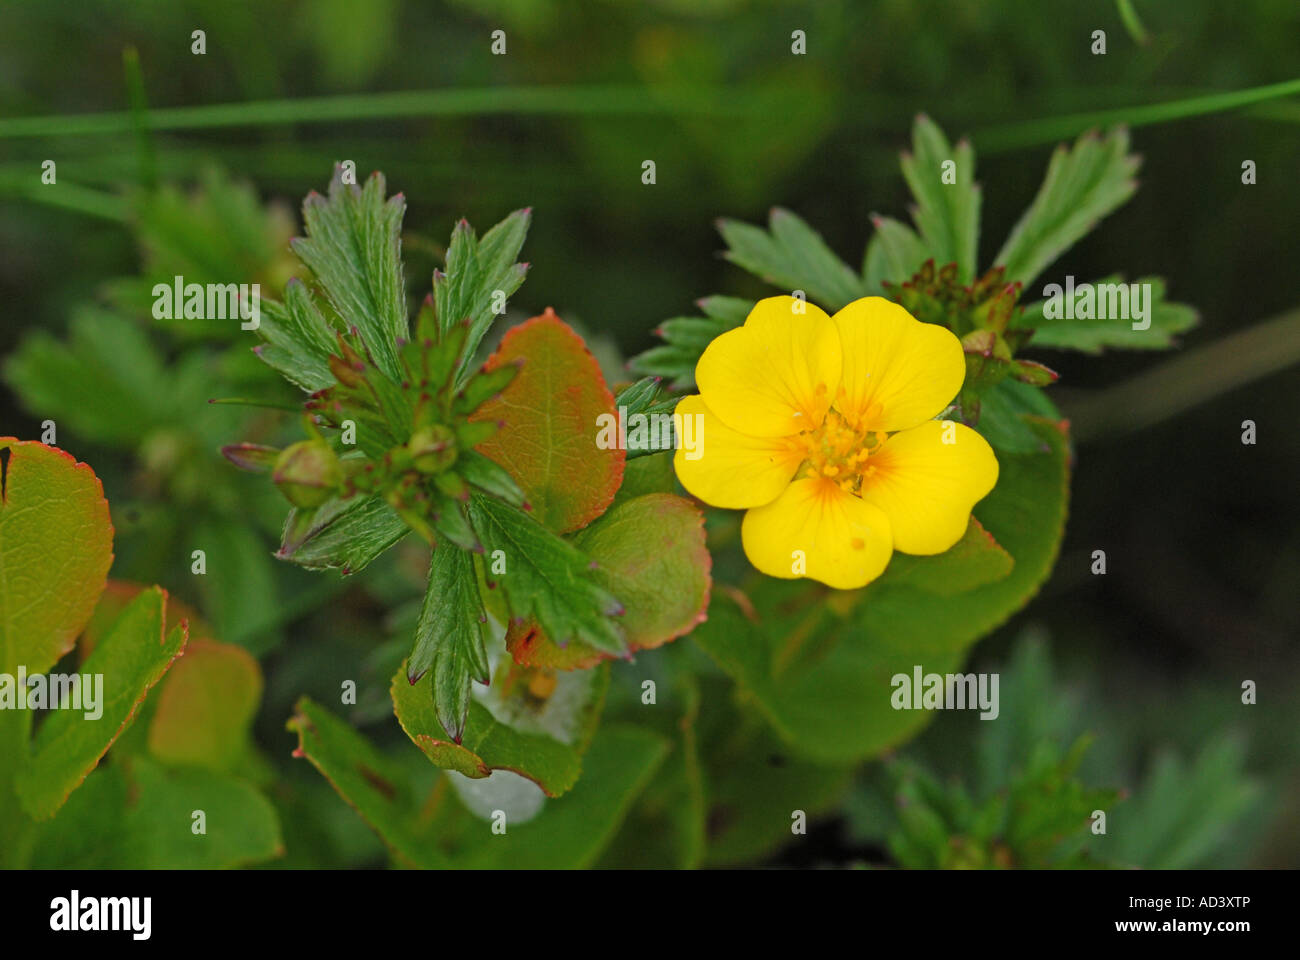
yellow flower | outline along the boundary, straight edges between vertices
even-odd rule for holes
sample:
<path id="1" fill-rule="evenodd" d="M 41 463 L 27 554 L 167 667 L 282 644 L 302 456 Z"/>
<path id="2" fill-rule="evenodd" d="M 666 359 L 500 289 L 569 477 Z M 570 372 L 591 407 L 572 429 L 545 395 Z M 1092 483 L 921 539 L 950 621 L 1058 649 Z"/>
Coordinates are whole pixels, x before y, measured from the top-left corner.
<path id="1" fill-rule="evenodd" d="M 933 420 L 956 396 L 966 375 L 960 341 L 946 328 L 917 321 L 902 307 L 881 297 L 858 299 L 831 317 L 813 305 L 784 295 L 758 301 L 743 326 L 718 336 L 702 354 L 695 372 L 701 394 L 682 398 L 675 412 L 695 418 L 698 446 L 675 451 L 675 471 L 687 491 L 713 506 L 747 510 L 742 526 L 743 545 L 750 562 L 764 574 L 785 578 L 806 576 L 843 590 L 861 587 L 883 573 L 894 550 L 926 556 L 945 552 L 964 535 L 972 507 L 995 487 L 999 465 L 988 443 L 977 432 L 957 422 Z"/>

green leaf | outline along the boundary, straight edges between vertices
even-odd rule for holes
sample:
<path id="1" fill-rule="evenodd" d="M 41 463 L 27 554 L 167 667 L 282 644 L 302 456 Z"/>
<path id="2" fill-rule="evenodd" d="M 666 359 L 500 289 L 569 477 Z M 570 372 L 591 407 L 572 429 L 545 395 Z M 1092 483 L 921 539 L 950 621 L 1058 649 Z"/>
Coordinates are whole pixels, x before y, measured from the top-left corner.
<path id="1" fill-rule="evenodd" d="M 470 701 L 464 735 L 459 743 L 448 740 L 432 695 L 430 676 L 410 684 L 405 663 L 392 680 L 391 693 L 397 718 L 404 731 L 435 765 L 474 779 L 487 777 L 495 769 L 509 770 L 536 782 L 548 796 L 559 796 L 574 787 L 582 768 L 582 757 L 596 728 L 608 681 L 607 669 L 558 676 L 556 691 L 540 703 L 523 691 L 504 691 L 506 672 L 496 678 L 499 696 L 492 711 L 479 700 Z M 509 661 L 503 661 L 503 670 L 510 671 Z"/>
<path id="2" fill-rule="evenodd" d="M 432 552 L 426 591 L 417 625 L 415 645 L 408 664 L 408 678 L 412 683 L 432 670 L 431 698 L 443 730 L 457 743 L 461 742 L 470 703 L 471 682 L 476 681 L 486 684 L 489 680 L 489 668 L 484 643 L 486 614 L 481 603 L 471 554 L 451 544 L 444 544 Z"/>
<path id="3" fill-rule="evenodd" d="M 614 401 L 597 364 L 580 337 L 550 310 L 510 330 L 485 366 L 488 371 L 513 362 L 523 366 L 504 391 L 482 405 L 470 419 L 481 422 L 504 421 L 504 425 L 476 449 L 506 469 L 522 488 L 539 522 L 558 534 L 581 528 L 604 512 L 620 486 L 626 456 L 624 449 L 597 444 L 604 418 L 616 419 Z"/>
<path id="4" fill-rule="evenodd" d="M 737 221 L 725 219 L 719 221 L 718 229 L 728 246 L 727 259 L 768 282 L 789 292 L 798 289 L 832 313 L 865 294 L 861 280 L 825 243 L 819 234 L 793 213 L 779 207 L 773 209 L 769 217 L 769 231 Z"/>
<path id="5" fill-rule="evenodd" d="M 150 429 L 173 421 L 179 374 L 169 375 L 160 352 L 153 346 L 145 329 L 117 313 L 84 305 L 74 311 L 66 341 L 60 341 L 42 330 L 28 335 L 6 363 L 5 377 L 23 399 L 28 409 L 57 420 L 61 430 L 67 428 L 107 445 L 134 448 Z"/>
<path id="6" fill-rule="evenodd" d="M 1175 345 L 1174 336 L 1195 326 L 1199 319 L 1197 311 L 1189 305 L 1166 301 L 1164 280 L 1157 277 L 1141 277 L 1135 283 L 1150 292 L 1145 297 L 1148 328 L 1134 329 L 1133 324 L 1138 321 L 1130 310 L 1111 310 L 1111 286 L 1124 283 L 1121 275 L 1112 275 L 1091 285 L 1100 301 L 1104 295 L 1107 313 L 1127 313 L 1128 317 L 1088 318 L 1047 317 L 1047 300 L 1027 305 L 1022 314 L 1012 316 L 1012 327 L 1033 330 L 1031 346 L 1078 350 L 1099 355 L 1105 347 L 1146 350 L 1166 349 Z"/>
<path id="7" fill-rule="evenodd" d="M 896 553 L 880 583 L 892 586 L 910 586 L 941 596 L 951 596 L 1000 580 L 1011 572 L 1015 561 L 981 525 L 973 516 L 963 538 L 947 551 L 935 556 L 913 556 Z"/>
<path id="8" fill-rule="evenodd" d="M 1141 159 L 1128 153 L 1129 141 L 1127 130 L 1121 127 L 1104 136 L 1093 133 L 1083 134 L 1071 150 L 1060 144 L 1054 152 L 1044 180 L 1035 199 L 1016 225 L 993 263 L 1006 267 L 1005 282 L 1029 284 L 1046 268 L 1104 218 L 1128 200 L 1138 188 L 1135 176 Z"/>
<path id="9" fill-rule="evenodd" d="M 157 683 L 186 645 L 187 632 L 183 624 L 164 635 L 166 593 L 156 586 L 144 592 L 127 606 L 108 635 L 101 640 L 80 668 L 81 678 L 103 676 L 102 691 L 97 690 L 100 715 L 92 719 L 85 710 L 63 709 L 53 713 L 40 728 L 32 744 L 31 758 L 19 774 L 16 786 L 23 807 L 34 820 L 46 819 L 53 815 L 94 767 L 133 719 L 148 691 Z"/>
<path id="10" fill-rule="evenodd" d="M 472 494 L 470 504 L 471 520 L 490 557 L 496 549 L 503 551 L 506 573 L 492 577 L 500 583 L 513 618 L 535 618 L 547 635 L 562 644 L 579 641 L 603 651 L 622 654 L 626 648 L 619 627 L 608 618 L 623 613 L 623 606 L 601 583 L 590 568 L 590 562 L 575 546 L 544 529 L 537 521 L 513 507 L 484 495 Z"/>
<path id="11" fill-rule="evenodd" d="M 931 717 L 926 711 L 892 709 L 891 678 L 920 664 L 928 674 L 955 672 L 971 644 L 1002 623 L 1029 600 L 1049 573 L 1062 537 L 1067 497 L 1068 440 L 1059 425 L 1037 420 L 1032 426 L 1048 453 L 1000 454 L 1000 477 L 994 491 L 974 508 L 975 517 L 1015 561 L 1009 575 L 934 603 L 933 595 L 911 584 L 890 584 L 888 575 L 861 591 L 839 593 L 797 582 L 763 581 L 763 592 L 753 598 L 763 606 L 755 623 L 726 595 L 715 596 L 707 619 L 691 636 L 753 698 L 781 736 L 802 755 L 822 763 L 843 763 L 867 758 L 910 737 Z"/>
<path id="12" fill-rule="evenodd" d="M 597 521 L 571 538 L 575 546 L 599 565 L 594 577 L 622 601 L 626 610 L 621 620 L 629 650 L 652 649 L 690 631 L 705 615 L 709 599 L 711 558 L 705 544 L 702 513 L 689 499 L 666 493 L 653 493 L 617 504 Z M 517 663 L 566 669 L 590 666 L 611 654 L 578 641 L 561 648 L 550 641 L 545 630 L 532 623 L 511 625 L 506 642 Z"/>
<path id="13" fill-rule="evenodd" d="M 376 171 L 361 188 L 343 184 L 339 166 L 329 186 L 328 199 L 311 192 L 302 206 L 307 237 L 293 240 L 293 249 L 315 276 L 334 310 L 348 327 L 355 326 L 375 363 L 384 374 L 397 383 L 403 379 L 396 352 L 396 341 L 407 337 L 409 331 L 400 254 L 400 228 L 406 205 L 401 193 L 385 200 L 386 186 L 383 176 Z"/>
<path id="14" fill-rule="evenodd" d="M 419 823 L 419 810 L 423 797 L 417 798 L 409 779 L 394 761 L 379 751 L 372 742 L 345 722 L 304 696 L 298 702 L 287 727 L 300 738 L 294 756 L 305 757 L 330 783 L 338 793 L 380 837 L 393 855 L 404 865 L 438 868 L 449 866 L 447 860 L 425 837 Z"/>
<path id="15" fill-rule="evenodd" d="M 263 681 L 260 665 L 246 650 L 238 646 L 207 640 L 193 640 L 187 645 L 184 655 L 174 664 L 160 687 L 148 729 L 148 748 L 153 757 L 169 765 L 197 766 L 221 772 L 234 772 L 249 751 L 251 725 L 261 700 Z"/>
<path id="16" fill-rule="evenodd" d="M 265 299 L 261 304 L 260 321 L 256 334 L 265 342 L 254 350 L 261 360 L 306 392 L 312 393 L 334 385 L 336 381 L 327 359 L 338 350 L 334 329 L 313 303 L 310 293 L 302 282 L 295 278 L 286 285 L 284 304 Z"/>
<path id="17" fill-rule="evenodd" d="M 892 218 L 873 216 L 872 221 L 875 231 L 869 243 L 865 256 L 863 270 L 864 279 L 863 283 L 865 295 L 889 295 L 884 283 L 897 286 L 912 278 L 932 255 L 926 243 L 908 226 Z"/>
<path id="18" fill-rule="evenodd" d="M 634 799 L 647 784 L 668 751 L 664 738 L 638 727 L 606 725 L 596 735 L 583 761 L 584 776 L 566 796 L 549 802 L 534 820 L 510 827 L 505 835 L 493 835 L 490 825 L 443 798 L 433 819 L 421 814 L 425 799 L 414 794 L 410 779 L 394 761 L 379 752 L 372 743 L 336 717 L 304 698 L 289 726 L 299 734 L 299 753 L 311 761 L 380 836 L 398 859 L 409 866 L 473 868 L 553 869 L 586 867 L 596 861 L 623 820 Z"/>
<path id="19" fill-rule="evenodd" d="M 531 223 L 531 209 L 515 210 L 478 240 L 468 222 L 462 219 L 454 228 L 448 248 L 445 270 L 434 275 L 434 291 L 439 327 L 445 333 L 455 324 L 469 319 L 468 339 L 460 361 L 458 380 L 464 380 L 478 346 L 497 315 L 497 308 L 520 287 L 526 276 L 528 264 L 515 263 Z"/>
<path id="20" fill-rule="evenodd" d="M 917 117 L 913 129 L 913 151 L 901 156 L 902 172 L 917 203 L 913 216 L 925 244 L 939 266 L 955 261 L 958 265 L 958 278 L 961 283 L 969 283 L 976 274 L 981 192 L 974 182 L 975 158 L 969 142 L 963 140 L 953 149 L 936 123 L 923 114 Z M 949 162 L 955 163 L 955 184 L 944 183 L 944 165 Z"/>
<path id="21" fill-rule="evenodd" d="M 979 419 L 975 427 L 998 451 L 1010 453 L 1030 453 L 1044 450 L 1044 442 L 1026 418 L 1039 417 L 1058 421 L 1061 415 L 1043 390 L 1008 378 L 999 382 L 979 395 Z"/>
<path id="22" fill-rule="evenodd" d="M 283 849 L 279 822 L 272 804 L 246 781 L 199 768 L 167 768 L 139 756 L 125 761 L 117 760 L 94 772 L 53 820 L 46 824 L 34 854 L 33 866 L 39 869 L 225 869 L 253 865 L 282 855 Z M 203 811 L 205 833 L 193 832 L 195 810 Z"/>
<path id="23" fill-rule="evenodd" d="M 345 576 L 359 571 L 403 537 L 410 530 L 405 522 L 382 498 L 358 494 L 346 499 L 330 501 L 316 511 L 304 536 L 296 543 L 284 542 L 277 556 L 309 569 L 339 568 Z M 294 530 L 304 511 L 295 509 L 290 512 L 285 528 L 286 538 Z"/>
<path id="24" fill-rule="evenodd" d="M 113 530 L 101 484 L 91 469 L 60 450 L 40 443 L 0 437 L 0 585 L 0 673 L 15 675 L 21 664 L 30 676 L 45 672 L 70 648 L 93 612 L 112 561 Z"/>

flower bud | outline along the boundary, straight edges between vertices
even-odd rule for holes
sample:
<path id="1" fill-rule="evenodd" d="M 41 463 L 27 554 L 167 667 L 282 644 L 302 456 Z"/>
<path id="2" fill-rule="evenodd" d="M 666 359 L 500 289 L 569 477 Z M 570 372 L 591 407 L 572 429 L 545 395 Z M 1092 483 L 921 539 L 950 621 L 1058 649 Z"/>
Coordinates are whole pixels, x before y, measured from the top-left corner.
<path id="1" fill-rule="evenodd" d="M 449 429 L 439 423 L 418 429 L 412 436 L 407 446 L 416 469 L 423 473 L 430 474 L 439 473 L 447 469 L 456 461 L 458 453 L 454 433 Z"/>
<path id="2" fill-rule="evenodd" d="M 304 509 L 314 509 L 325 503 L 342 484 L 342 471 L 335 453 L 325 441 L 318 439 L 297 442 L 281 452 L 275 463 L 273 479 L 281 491 L 294 506 Z"/>

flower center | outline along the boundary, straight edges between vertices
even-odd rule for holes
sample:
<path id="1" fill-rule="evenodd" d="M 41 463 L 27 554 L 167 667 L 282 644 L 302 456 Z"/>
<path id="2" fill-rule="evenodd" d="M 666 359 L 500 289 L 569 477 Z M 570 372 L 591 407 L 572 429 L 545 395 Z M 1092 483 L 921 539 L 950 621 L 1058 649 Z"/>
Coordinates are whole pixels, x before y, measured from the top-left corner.
<path id="1" fill-rule="evenodd" d="M 860 493 L 862 482 L 876 470 L 868 462 L 871 455 L 884 439 L 884 435 L 875 431 L 860 431 L 835 409 L 829 409 L 818 428 L 801 432 L 795 440 L 805 457 L 798 475 L 804 478 L 823 478 L 834 483 L 844 490 L 855 495 Z"/>

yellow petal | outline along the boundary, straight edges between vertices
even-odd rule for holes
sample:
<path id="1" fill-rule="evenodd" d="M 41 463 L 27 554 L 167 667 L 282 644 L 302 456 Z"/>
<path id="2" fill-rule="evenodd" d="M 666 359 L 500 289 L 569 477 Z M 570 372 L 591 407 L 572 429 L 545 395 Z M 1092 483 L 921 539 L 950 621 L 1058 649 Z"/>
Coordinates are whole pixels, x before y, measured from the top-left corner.
<path id="1" fill-rule="evenodd" d="M 691 441 L 691 447 L 681 442 L 674 454 L 674 466 L 679 480 L 691 494 L 714 506 L 735 509 L 754 507 L 771 502 L 785 489 L 802 459 L 802 451 L 795 448 L 789 439 L 780 437 L 751 437 L 730 429 L 711 411 L 700 396 L 687 396 L 678 403 L 675 412 L 683 416 L 684 437 Z"/>
<path id="2" fill-rule="evenodd" d="M 842 397 L 836 401 L 836 408 L 859 429 L 888 432 L 908 429 L 935 417 L 953 400 L 962 386 L 966 370 L 964 354 L 959 339 L 945 327 L 916 320 L 902 307 L 881 297 L 867 297 L 848 304 L 834 316 L 842 347 Z"/>
<path id="3" fill-rule="evenodd" d="M 714 339 L 705 350 L 696 367 L 696 380 L 707 407 L 730 428 L 748 435 L 768 437 L 786 436 L 820 425 L 840 380 L 841 353 L 838 335 L 833 321 L 817 306 L 786 296 L 759 300 L 742 327 L 727 332 Z"/>
<path id="4" fill-rule="evenodd" d="M 883 573 L 892 553 L 890 523 L 883 512 L 825 478 L 796 479 L 774 503 L 747 511 L 742 526 L 742 540 L 747 557 L 758 570 L 771 576 L 789 579 L 804 575 L 839 589 L 859 588 Z"/>
<path id="5" fill-rule="evenodd" d="M 992 490 L 998 478 L 998 463 L 990 446 L 978 432 L 952 421 L 930 421 L 891 436 L 868 460 L 869 471 L 861 486 L 862 499 L 880 508 L 890 520 L 895 549 L 908 554 L 930 555 L 945 552 L 964 535 L 972 507 Z"/>

